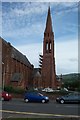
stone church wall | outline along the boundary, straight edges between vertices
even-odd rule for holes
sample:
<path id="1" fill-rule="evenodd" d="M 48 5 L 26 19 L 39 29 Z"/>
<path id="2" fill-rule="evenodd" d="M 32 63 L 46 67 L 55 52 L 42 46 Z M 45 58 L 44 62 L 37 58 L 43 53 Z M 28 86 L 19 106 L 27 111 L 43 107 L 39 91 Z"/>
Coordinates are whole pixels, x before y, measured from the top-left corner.
<path id="1" fill-rule="evenodd" d="M 2 79 L 4 80 L 4 84 L 5 86 L 12 85 L 13 87 L 17 87 L 24 88 L 27 86 L 27 87 L 30 86 L 30 82 L 28 81 L 32 81 L 32 77 L 31 77 L 33 69 L 33 65 L 30 63 L 26 57 L 27 56 L 25 56 L 16 49 L 9 43 L 2 39 L 2 61 L 4 64 L 2 68 Z M 1 38 L 0 40 L 1 42 Z"/>

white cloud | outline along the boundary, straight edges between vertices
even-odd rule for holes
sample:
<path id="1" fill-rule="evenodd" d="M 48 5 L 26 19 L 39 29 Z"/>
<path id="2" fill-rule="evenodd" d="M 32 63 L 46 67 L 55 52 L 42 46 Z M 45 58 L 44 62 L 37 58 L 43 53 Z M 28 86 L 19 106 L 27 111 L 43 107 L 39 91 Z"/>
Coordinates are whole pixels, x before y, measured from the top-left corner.
<path id="1" fill-rule="evenodd" d="M 11 10 L 10 14 L 4 14 L 5 17 L 4 22 L 4 24 L 6 20 L 6 24 L 4 26 L 3 30 L 3 34 L 5 37 L 5 38 L 9 37 L 8 38 L 12 37 L 14 41 L 16 38 L 16 40 L 19 39 L 23 41 L 22 38 L 24 39 L 24 35 L 26 39 L 24 40 L 27 41 L 27 39 L 30 43 L 30 39 L 28 35 L 32 35 L 32 40 L 35 34 L 37 40 L 43 38 L 38 36 L 37 38 L 37 34 L 42 34 L 44 32 L 43 27 L 43 25 L 45 29 L 45 25 L 44 22 L 40 22 L 40 20 L 38 24 L 37 20 L 30 23 L 30 21 L 26 22 L 27 23 L 31 25 L 30 26 L 26 26 L 26 23 L 25 26 L 20 28 L 18 26 L 14 27 L 16 22 L 16 20 L 14 23 L 14 19 L 16 19 L 15 14 L 18 17 L 22 16 L 21 21 L 20 25 L 21 24 L 25 23 L 24 21 L 26 20 L 24 17 L 24 20 L 23 17 L 23 15 L 29 15 L 28 18 L 35 13 L 38 14 L 42 13 L 43 11 L 47 11 L 47 7 L 44 5 L 46 4 L 40 5 L 40 3 L 35 4 L 36 6 L 35 8 L 34 4 L 31 9 L 31 6 L 29 10 L 25 7 L 26 5 L 26 3 L 24 3 L 24 7 L 22 9 L 19 9 L 17 8 L 13 10 Z M 59 42 L 55 43 L 56 47 L 55 45 L 56 50 L 55 48 L 56 68 L 57 74 L 61 74 L 73 72 L 77 72 L 78 70 L 77 66 L 78 54 L 78 45 L 77 40 L 71 40 L 67 39 L 66 40 L 61 36 L 60 35 L 59 40 L 57 40 L 61 42 Z M 19 45 L 20 43 L 20 41 L 18 41 L 19 43 L 15 45 L 17 49 L 27 56 L 27 57 L 31 63 L 35 65 L 35 67 L 38 67 L 39 63 L 38 64 L 39 58 L 39 53 L 43 52 L 42 51 L 42 43 L 29 44 L 23 45 Z M 71 23 L 70 26 L 69 26 L 62 31 L 70 31 L 70 29 L 73 32 L 73 28 L 72 30 L 71 29 Z M 75 24 L 74 23 L 73 27 L 75 31 L 76 26 L 74 26 Z M 54 19 L 56 18 L 53 18 L 54 22 L 55 21 Z M 34 30 L 34 34 L 32 34 L 33 32 Z M 69 7 L 71 4 L 70 2 Z M 64 5 L 67 6 L 67 4 Z M 61 39 L 60 37 L 61 37 L 63 38 Z M 72 39 L 74 37 L 70 38 Z M 59 21 L 60 23 L 60 18 Z M 18 19 L 17 21 L 19 22 Z M 58 7 L 57 5 L 56 7 Z M 6 1 L 7 3 L 7 0 Z M 19 1 L 20 3 L 20 0 Z M 29 3 L 29 0 L 28 1 Z M 23 9 L 24 8 L 24 11 Z M 58 12 L 58 9 L 57 10 Z M 20 21 L 20 18 L 19 19 Z M 23 19 L 23 22 L 22 20 Z M 60 29 L 61 31 L 61 28 Z M 56 33 L 57 35 L 57 32 Z M 15 39 L 14 38 L 15 36 Z"/>
<path id="2" fill-rule="evenodd" d="M 57 42 L 55 48 L 55 54 L 56 62 L 57 72 L 58 74 L 65 73 L 63 74 L 73 72 L 78 72 L 78 40 L 76 40 L 72 39 L 74 40 L 70 40 L 66 41 L 68 40 L 61 42 Z"/>
<path id="3" fill-rule="evenodd" d="M 36 37 L 39 36 L 40 38 L 40 36 L 43 32 L 43 30 L 44 32 L 43 27 L 46 28 L 44 26 L 46 25 L 42 23 L 39 24 L 37 23 L 34 24 L 32 24 L 28 27 L 26 26 L 23 28 L 11 30 L 6 30 L 9 32 L 5 32 L 5 29 L 2 30 L 2 36 L 5 38 L 12 39 L 14 42 L 16 39 L 16 44 L 18 39 L 19 40 L 23 39 L 24 41 L 23 42 L 27 43 L 26 44 L 30 42 L 31 40 L 33 44 L 33 42 L 35 38 L 35 42 L 39 42 L 39 39 L 41 39 Z M 18 42 L 18 44 L 19 44 L 23 41 L 19 41 L 21 42 Z M 35 33 L 32 32 L 33 30 L 34 32 Z"/>
<path id="4" fill-rule="evenodd" d="M 16 0 L 18 1 L 14 0 L 2 0 L 0 1 L 7 2 L 55 2 L 55 0 Z M 73 0 L 56 0 L 56 2 L 73 2 Z M 79 0 L 74 0 L 74 2 L 79 2 Z"/>
<path id="5" fill-rule="evenodd" d="M 69 73 L 78 72 L 78 41 L 76 40 L 69 40 L 71 41 L 67 41 L 59 42 L 55 43 L 55 58 L 56 70 L 57 74 L 64 74 Z M 32 44 L 20 46 L 16 46 L 16 48 L 24 54 L 26 55 L 29 60 L 35 67 L 39 67 L 39 54 L 43 53 L 42 52 L 42 45 L 43 47 L 42 43 L 34 43 L 36 44 Z"/>
<path id="6" fill-rule="evenodd" d="M 46 3 L 41 4 L 40 2 L 38 3 L 29 2 L 31 3 L 22 2 L 24 3 L 20 4 L 20 7 L 17 3 L 13 9 L 13 6 L 12 8 L 10 4 L 9 8 L 10 6 L 10 11 L 7 13 L 6 11 L 2 13 L 3 17 L 2 16 L 3 22 L 3 28 L 6 32 L 6 29 L 8 32 L 9 28 L 11 32 L 12 28 L 14 30 L 16 28 L 20 27 L 24 27 L 26 24 L 26 27 L 29 23 L 32 24 L 32 22 L 36 21 L 37 24 L 36 14 L 37 15 L 41 15 L 42 13 L 42 16 L 44 12 L 47 13 L 48 4 Z M 61 13 L 63 13 L 64 10 L 65 12 L 65 6 L 72 5 L 72 6 L 76 4 L 73 2 L 74 3 L 70 3 L 70 5 L 66 3 L 51 3 L 51 5 L 54 9 L 55 7 L 54 11 L 54 15 L 55 13 L 59 15 L 57 16 L 55 15 L 57 18 L 58 16 L 61 17 L 61 15 L 65 15 Z M 59 10 L 59 7 L 63 7 L 60 5 L 64 5 L 64 7 L 60 9 L 62 9 L 63 10 Z M 53 6 L 54 4 L 54 7 Z M 54 18 L 55 20 L 55 17 Z"/>
<path id="7" fill-rule="evenodd" d="M 23 8 L 18 9 L 20 8 L 18 8 L 12 9 L 12 11 L 14 14 L 19 16 L 20 14 L 20 16 L 27 15 L 31 16 L 32 15 L 35 13 L 36 14 L 41 14 L 47 10 L 47 8 L 48 4 L 44 3 L 46 4 L 36 3 L 32 3 L 34 2 L 30 3 L 25 3 L 23 4 Z M 29 4 L 29 5 L 28 6 L 28 4 Z M 42 12 L 41 13 L 41 11 L 42 11 Z"/>
<path id="8" fill-rule="evenodd" d="M 27 56 L 27 57 L 31 63 L 32 65 L 33 63 L 34 67 L 39 67 L 39 54 L 43 53 L 42 52 L 42 43 L 34 43 L 36 44 L 32 44 L 20 46 L 16 46 L 16 50 L 17 49 Z"/>
<path id="9" fill-rule="evenodd" d="M 29 10 L 28 7 L 27 3 L 23 3 L 22 6 L 20 3 L 21 8 L 19 10 L 18 5 L 13 10 L 11 6 L 11 8 L 8 14 L 5 9 L 5 12 L 2 13 L 3 17 L 2 18 L 3 20 L 2 21 L 3 31 L 2 31 L 5 36 L 12 36 L 13 33 L 13 36 L 20 35 L 21 37 L 21 33 L 23 35 L 31 34 L 32 31 L 34 31 L 38 33 L 42 30 L 43 32 L 43 25 L 42 21 L 40 21 L 41 19 L 39 17 L 40 14 L 44 14 L 42 13 L 47 10 L 47 6 L 44 4 L 37 3 L 37 4 L 35 3 L 31 5 L 29 5 Z M 38 14 L 38 16 L 37 16 L 39 20 L 39 22 L 37 21 L 36 14 Z M 7 30 L 7 34 L 6 32 Z"/>

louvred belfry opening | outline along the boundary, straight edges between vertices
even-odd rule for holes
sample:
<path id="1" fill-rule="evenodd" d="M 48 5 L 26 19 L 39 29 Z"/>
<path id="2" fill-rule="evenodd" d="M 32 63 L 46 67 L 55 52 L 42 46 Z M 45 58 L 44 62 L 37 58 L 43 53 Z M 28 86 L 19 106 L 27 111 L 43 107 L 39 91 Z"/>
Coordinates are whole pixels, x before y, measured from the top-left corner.
<path id="1" fill-rule="evenodd" d="M 43 54 L 42 69 L 42 87 L 47 87 L 56 88 L 56 79 L 55 64 L 54 49 L 54 34 L 52 28 L 52 21 L 51 17 L 50 6 L 48 9 L 48 13 L 47 17 L 46 26 L 44 33 L 43 48 Z"/>

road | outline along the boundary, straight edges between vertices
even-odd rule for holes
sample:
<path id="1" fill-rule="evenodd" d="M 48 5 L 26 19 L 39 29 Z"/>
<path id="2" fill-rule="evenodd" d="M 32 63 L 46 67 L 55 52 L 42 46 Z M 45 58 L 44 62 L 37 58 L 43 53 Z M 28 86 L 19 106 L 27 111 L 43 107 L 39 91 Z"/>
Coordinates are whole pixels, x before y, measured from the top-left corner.
<path id="1" fill-rule="evenodd" d="M 21 117 L 19 118 L 23 117 L 21 118 L 27 118 L 32 117 L 33 119 L 33 117 L 37 118 L 38 117 L 43 118 L 47 117 L 48 118 L 61 117 L 59 118 L 64 117 L 70 118 L 68 117 L 78 118 L 78 117 L 80 118 L 79 114 L 80 104 L 61 104 L 54 102 L 56 101 L 51 101 L 48 103 L 42 104 L 44 103 L 26 103 L 22 100 L 24 99 L 14 99 L 11 101 L 3 101 L 2 104 L 2 110 L 0 110 L 0 112 L 2 112 L 3 119 L 4 118 L 11 118 L 9 117 L 16 118 L 14 117 L 18 118 Z"/>

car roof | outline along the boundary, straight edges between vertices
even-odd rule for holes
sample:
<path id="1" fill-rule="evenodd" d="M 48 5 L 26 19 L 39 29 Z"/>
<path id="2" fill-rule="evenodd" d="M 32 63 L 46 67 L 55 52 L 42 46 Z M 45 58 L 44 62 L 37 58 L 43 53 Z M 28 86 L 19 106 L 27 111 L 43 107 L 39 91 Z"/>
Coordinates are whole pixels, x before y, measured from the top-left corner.
<path id="1" fill-rule="evenodd" d="M 34 91 L 35 92 L 30 91 L 26 91 L 27 94 L 38 94 L 40 92 Z"/>
<path id="2" fill-rule="evenodd" d="M 70 93 L 68 94 L 70 95 L 80 95 L 80 92 L 72 92 Z"/>

